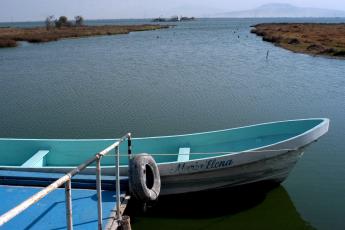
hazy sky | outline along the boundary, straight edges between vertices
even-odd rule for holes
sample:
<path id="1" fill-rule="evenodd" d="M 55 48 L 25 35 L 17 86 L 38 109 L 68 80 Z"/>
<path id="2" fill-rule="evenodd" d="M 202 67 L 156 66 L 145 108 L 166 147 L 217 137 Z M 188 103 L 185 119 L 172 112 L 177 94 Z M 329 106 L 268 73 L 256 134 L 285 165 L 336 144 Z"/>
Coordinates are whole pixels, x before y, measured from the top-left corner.
<path id="1" fill-rule="evenodd" d="M 287 3 L 302 7 L 310 7 L 332 9 L 345 10 L 345 0 L 292 0 L 288 1 L 276 0 L 244 0 L 240 1 L 222 0 L 53 0 L 0 0 L 0 21 L 4 22 L 15 21 L 31 21 L 44 20 L 47 16 L 52 15 L 58 16 L 65 15 L 72 19 L 76 15 L 82 15 L 86 19 L 102 19 L 125 18 L 149 18 L 161 16 L 166 17 L 173 15 L 183 15 L 200 17 L 224 12 L 251 9 L 267 3 Z"/>

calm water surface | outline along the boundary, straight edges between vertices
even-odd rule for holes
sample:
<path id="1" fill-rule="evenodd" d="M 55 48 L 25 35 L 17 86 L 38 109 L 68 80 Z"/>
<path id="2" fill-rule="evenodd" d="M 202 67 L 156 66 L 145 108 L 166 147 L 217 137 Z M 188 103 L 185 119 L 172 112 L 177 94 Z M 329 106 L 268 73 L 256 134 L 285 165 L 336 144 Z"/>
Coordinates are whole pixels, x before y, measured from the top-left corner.
<path id="1" fill-rule="evenodd" d="M 269 193 L 259 202 L 238 212 L 222 212 L 217 216 L 173 218 L 159 216 L 153 217 L 136 217 L 134 223 L 135 229 L 156 228 L 163 226 L 184 229 L 234 228 L 289 229 L 295 228 L 345 229 L 345 140 L 345 61 L 298 54 L 273 46 L 250 33 L 250 25 L 264 21 L 256 19 L 202 19 L 192 22 L 178 23 L 176 27 L 165 30 L 132 33 L 128 35 L 106 36 L 77 39 L 69 39 L 43 44 L 22 44 L 19 48 L 0 49 L 0 137 L 54 138 L 113 138 L 130 131 L 136 136 L 168 135 L 222 129 L 257 123 L 288 119 L 316 117 L 327 117 L 331 119 L 330 133 L 311 146 L 281 187 Z M 94 24 L 148 23 L 144 20 L 124 21 L 93 21 Z M 345 20 L 307 19 L 307 21 L 340 22 Z M 265 19 L 265 21 L 298 21 L 297 19 Z M 289 217 L 297 225 L 287 225 Z M 225 200 L 221 206 L 233 205 Z M 31 26 L 36 24 L 17 24 L 17 26 Z M 267 49 L 270 55 L 266 61 Z"/>

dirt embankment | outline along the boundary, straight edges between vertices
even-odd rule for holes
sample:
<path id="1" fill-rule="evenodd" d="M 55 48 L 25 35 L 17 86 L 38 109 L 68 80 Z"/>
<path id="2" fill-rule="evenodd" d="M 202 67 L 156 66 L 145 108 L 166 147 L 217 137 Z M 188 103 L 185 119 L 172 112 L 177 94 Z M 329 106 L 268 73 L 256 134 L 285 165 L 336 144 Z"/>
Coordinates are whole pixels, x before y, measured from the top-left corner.
<path id="1" fill-rule="evenodd" d="M 276 45 L 295 52 L 311 54 L 312 55 L 320 55 L 345 58 L 345 23 L 337 24 L 328 24 L 306 23 L 267 23 L 255 25 L 251 32 L 263 37 L 264 41 L 272 42 Z"/>
<path id="2" fill-rule="evenodd" d="M 167 25 L 152 25 L 147 24 L 143 25 L 115 25 L 93 26 L 66 27 L 58 28 L 53 28 L 48 31 L 45 27 L 25 28 L 0 28 L 0 48 L 5 47 L 14 47 L 18 45 L 17 41 L 26 41 L 31 43 L 35 43 L 44 42 L 54 41 L 65 38 L 74 38 L 91 36 L 104 35 L 129 34 L 128 33 L 136 31 L 141 31 L 161 29 L 170 27 Z"/>

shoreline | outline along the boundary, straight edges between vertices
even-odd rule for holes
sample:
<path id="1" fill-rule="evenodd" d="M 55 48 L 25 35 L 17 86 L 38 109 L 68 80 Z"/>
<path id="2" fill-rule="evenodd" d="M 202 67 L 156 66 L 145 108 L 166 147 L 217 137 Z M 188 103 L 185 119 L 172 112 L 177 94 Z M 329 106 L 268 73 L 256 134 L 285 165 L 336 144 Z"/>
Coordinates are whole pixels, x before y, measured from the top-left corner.
<path id="1" fill-rule="evenodd" d="M 297 53 L 302 53 L 311 55 L 345 59 L 345 23 L 267 23 L 261 23 L 253 26 L 251 33 L 261 36 L 263 41 L 270 42 L 278 46 Z"/>
<path id="2" fill-rule="evenodd" d="M 161 29 L 167 29 L 173 25 L 144 24 L 142 25 L 113 25 L 91 26 L 82 26 L 74 27 L 76 26 L 69 27 L 55 28 L 48 30 L 44 27 L 22 28 L 0 27 L 0 48 L 17 47 L 19 41 L 25 41 L 31 43 L 40 43 L 45 42 L 56 41 L 61 39 L 86 37 L 108 35 L 129 34 L 127 33 L 134 32 L 145 31 Z"/>

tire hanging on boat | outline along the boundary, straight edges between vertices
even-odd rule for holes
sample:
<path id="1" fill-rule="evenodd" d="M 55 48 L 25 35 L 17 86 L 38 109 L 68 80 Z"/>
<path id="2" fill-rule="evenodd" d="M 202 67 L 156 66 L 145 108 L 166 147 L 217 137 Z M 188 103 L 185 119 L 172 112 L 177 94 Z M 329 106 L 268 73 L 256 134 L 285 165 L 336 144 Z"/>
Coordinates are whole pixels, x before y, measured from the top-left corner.
<path id="1" fill-rule="evenodd" d="M 146 153 L 142 153 L 134 156 L 130 161 L 129 184 L 130 191 L 133 196 L 138 200 L 146 202 L 153 201 L 157 199 L 160 193 L 161 183 L 158 167 L 153 157 Z"/>

